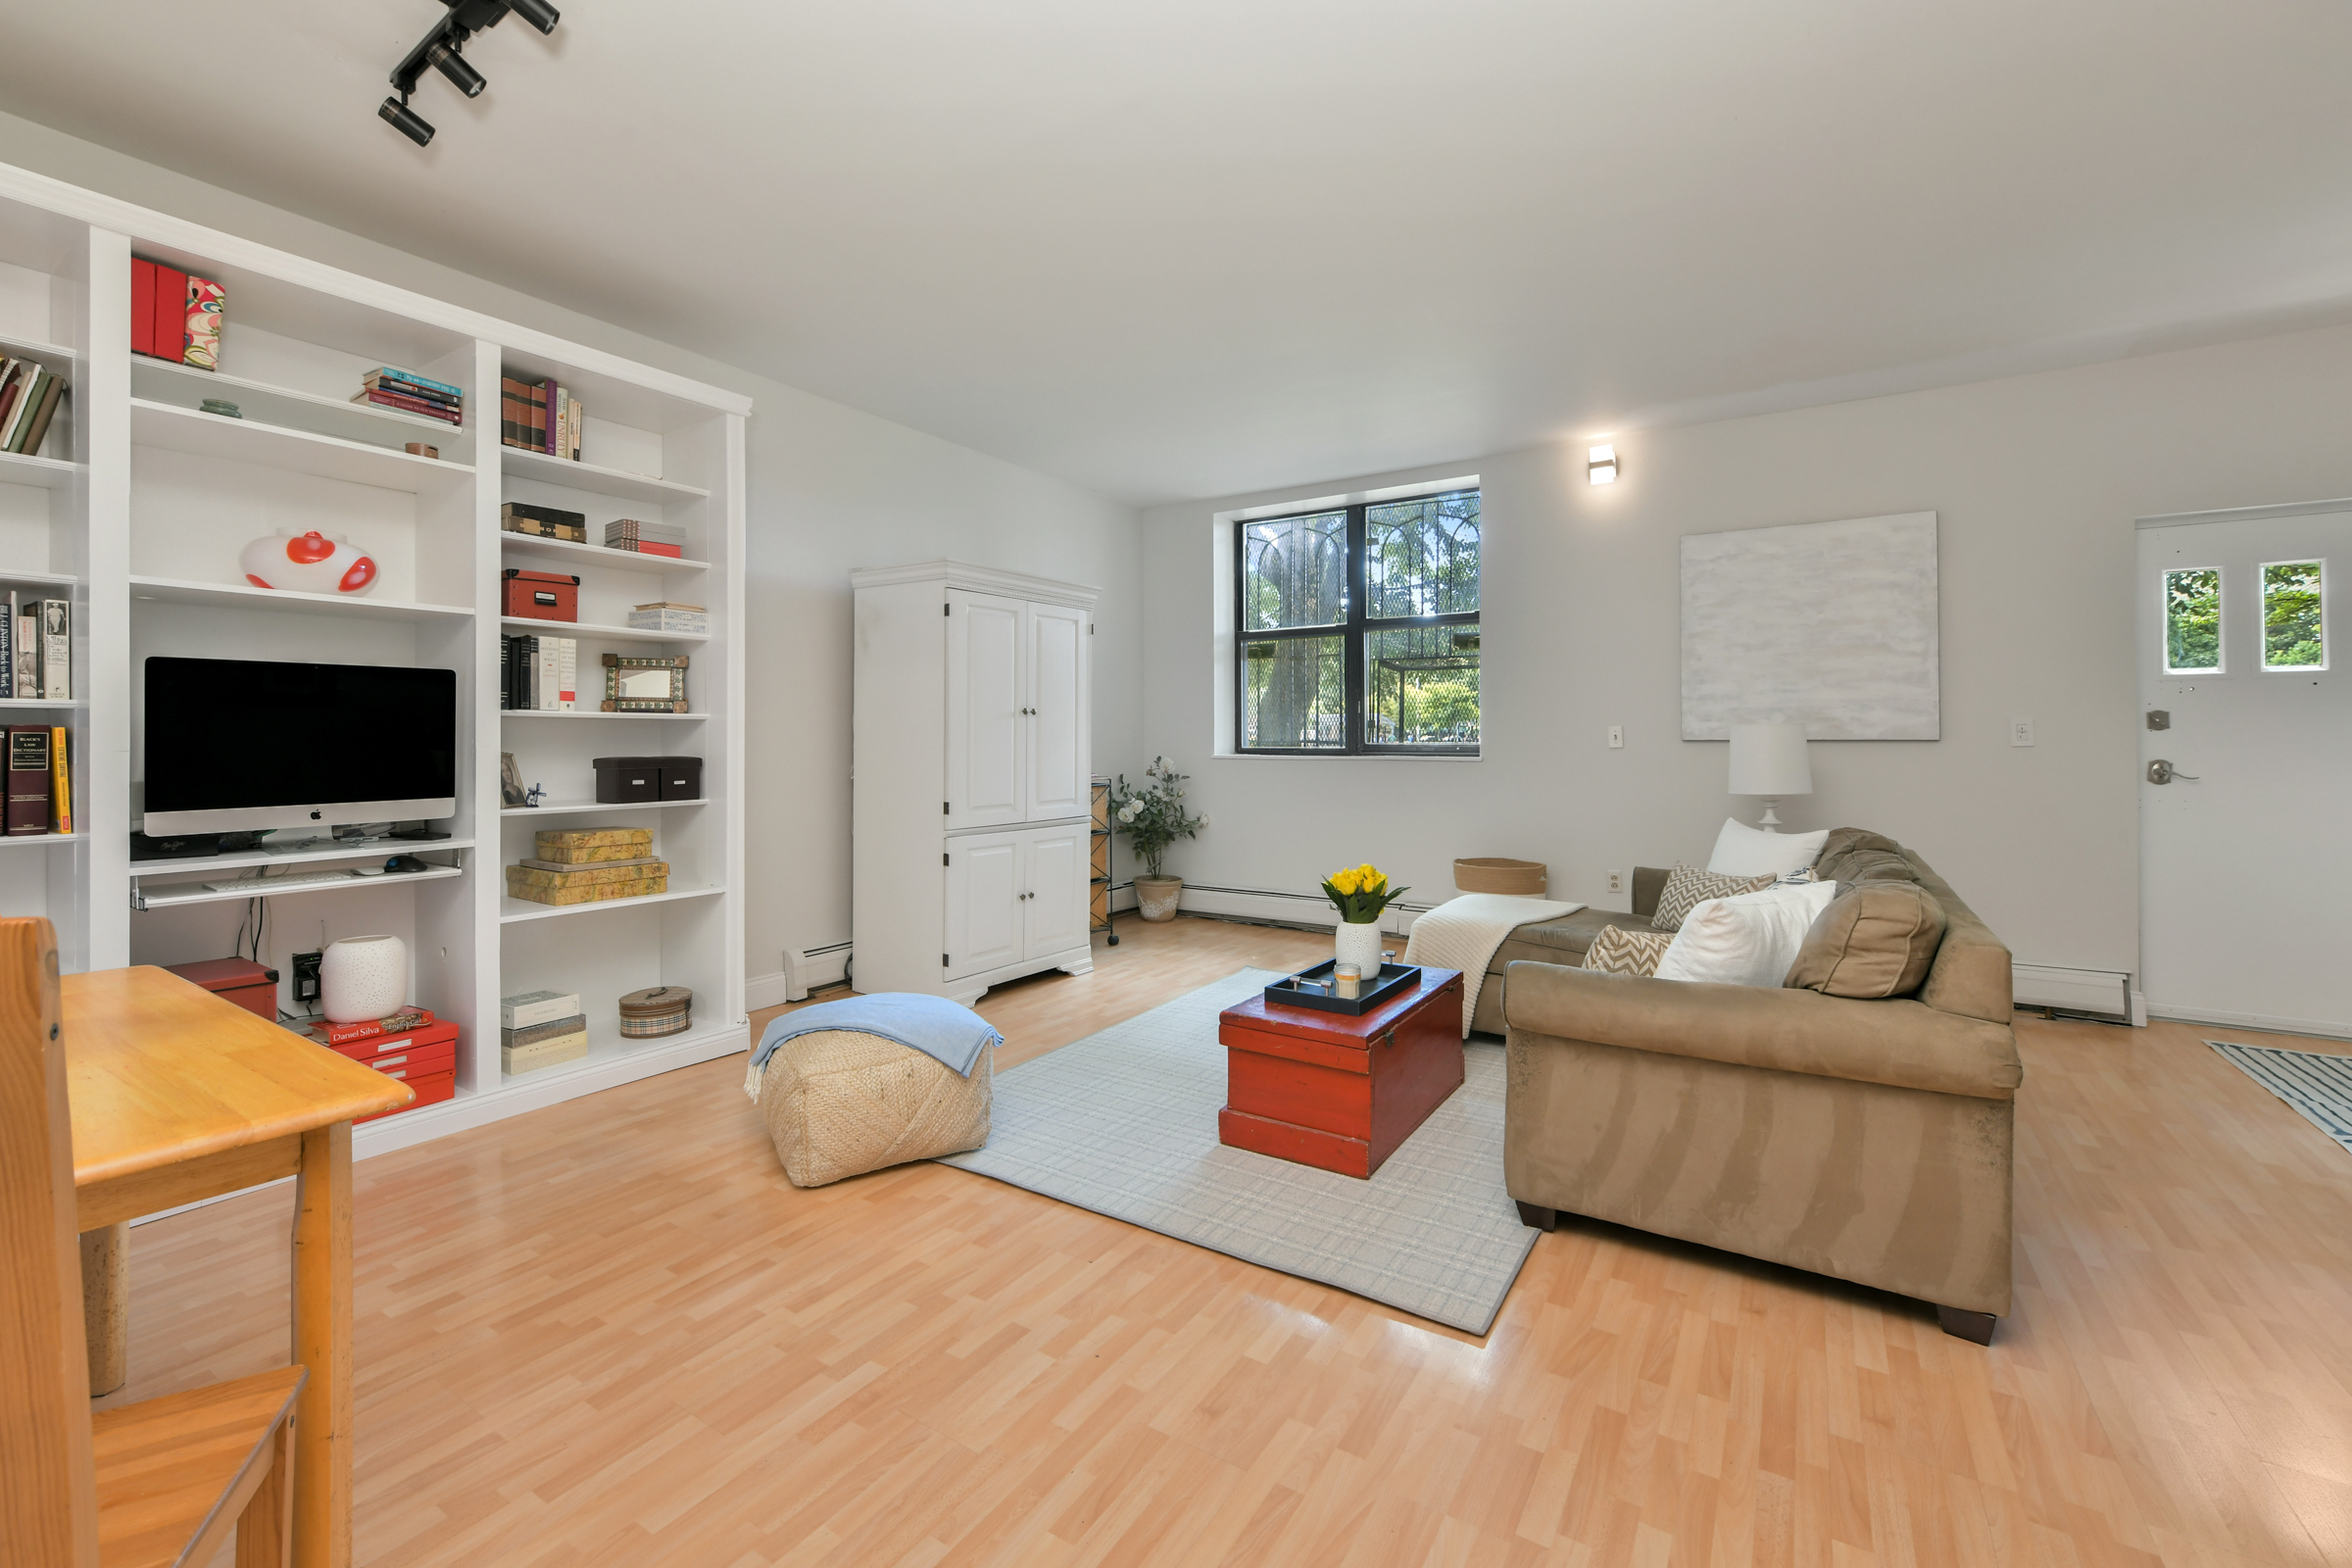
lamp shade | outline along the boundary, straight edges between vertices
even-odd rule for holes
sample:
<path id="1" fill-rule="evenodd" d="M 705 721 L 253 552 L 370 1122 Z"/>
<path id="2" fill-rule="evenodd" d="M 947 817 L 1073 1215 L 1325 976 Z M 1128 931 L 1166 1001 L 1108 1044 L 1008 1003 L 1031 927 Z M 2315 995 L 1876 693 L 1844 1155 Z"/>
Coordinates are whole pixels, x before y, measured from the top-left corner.
<path id="1" fill-rule="evenodd" d="M 1729 794 L 1777 798 L 1811 794 L 1813 789 L 1804 727 L 1796 722 L 1731 725 L 1729 732 Z"/>

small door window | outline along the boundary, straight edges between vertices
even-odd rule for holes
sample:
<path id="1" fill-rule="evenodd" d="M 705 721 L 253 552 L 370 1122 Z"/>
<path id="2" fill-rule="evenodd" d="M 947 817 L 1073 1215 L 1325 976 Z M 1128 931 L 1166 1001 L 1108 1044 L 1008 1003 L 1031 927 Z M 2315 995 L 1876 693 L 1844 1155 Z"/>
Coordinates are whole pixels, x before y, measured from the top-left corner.
<path id="1" fill-rule="evenodd" d="M 2222 573 L 2219 567 L 2170 569 L 2163 574 L 2164 651 L 2166 674 L 2218 673 L 2223 670 L 2222 630 Z"/>
<path id="2" fill-rule="evenodd" d="M 2267 670 L 2325 670 L 2326 666 L 2324 561 L 2264 564 L 2260 568 L 2263 617 L 2263 667 Z"/>

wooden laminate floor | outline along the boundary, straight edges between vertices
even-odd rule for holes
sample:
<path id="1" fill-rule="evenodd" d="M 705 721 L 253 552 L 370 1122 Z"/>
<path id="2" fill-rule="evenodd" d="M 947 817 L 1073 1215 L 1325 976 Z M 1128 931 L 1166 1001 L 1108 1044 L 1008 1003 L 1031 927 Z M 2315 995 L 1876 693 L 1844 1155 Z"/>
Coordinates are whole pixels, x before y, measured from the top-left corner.
<path id="1" fill-rule="evenodd" d="M 2199 1043 L 2205 1031 L 2020 1021 L 2017 1311 L 1989 1351 L 1941 1335 L 1919 1303 L 1602 1226 L 1545 1235 L 1485 1341 L 949 1168 L 917 1164 L 804 1194 L 785 1183 L 731 1057 L 362 1163 L 358 1168 L 357 1560 L 364 1565 L 1186 1564 L 2035 1565 L 2352 1564 L 2352 1158 Z M 287 1197 L 257 1194 L 134 1230 L 132 1384 L 108 1404 L 262 1369 L 284 1357 Z M 1150 929 L 1127 921 L 1094 973 L 1005 987 L 981 1007 L 1008 1035 L 1007 1065 L 1249 963 L 1296 964 L 1327 939 L 1192 919 Z"/>

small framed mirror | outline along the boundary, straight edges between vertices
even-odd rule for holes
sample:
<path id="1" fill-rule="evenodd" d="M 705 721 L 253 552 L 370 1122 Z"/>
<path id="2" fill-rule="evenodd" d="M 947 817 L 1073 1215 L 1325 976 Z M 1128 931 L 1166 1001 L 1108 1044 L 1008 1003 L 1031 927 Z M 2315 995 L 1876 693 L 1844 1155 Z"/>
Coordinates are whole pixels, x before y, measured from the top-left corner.
<path id="1" fill-rule="evenodd" d="M 660 658 L 619 656 L 608 653 L 601 657 L 606 670 L 606 693 L 601 710 L 610 712 L 688 712 L 686 677 L 690 657 Z"/>

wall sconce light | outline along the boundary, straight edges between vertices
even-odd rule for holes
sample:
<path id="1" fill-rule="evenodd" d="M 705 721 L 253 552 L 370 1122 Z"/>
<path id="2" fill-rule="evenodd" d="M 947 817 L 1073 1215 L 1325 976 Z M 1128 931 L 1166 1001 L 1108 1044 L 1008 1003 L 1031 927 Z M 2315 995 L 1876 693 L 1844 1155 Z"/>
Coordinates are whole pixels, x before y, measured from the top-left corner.
<path id="1" fill-rule="evenodd" d="M 1618 461 L 1612 444 L 1599 444 L 1589 447 L 1588 472 L 1590 483 L 1596 486 L 1614 483 L 1620 474 Z"/>

